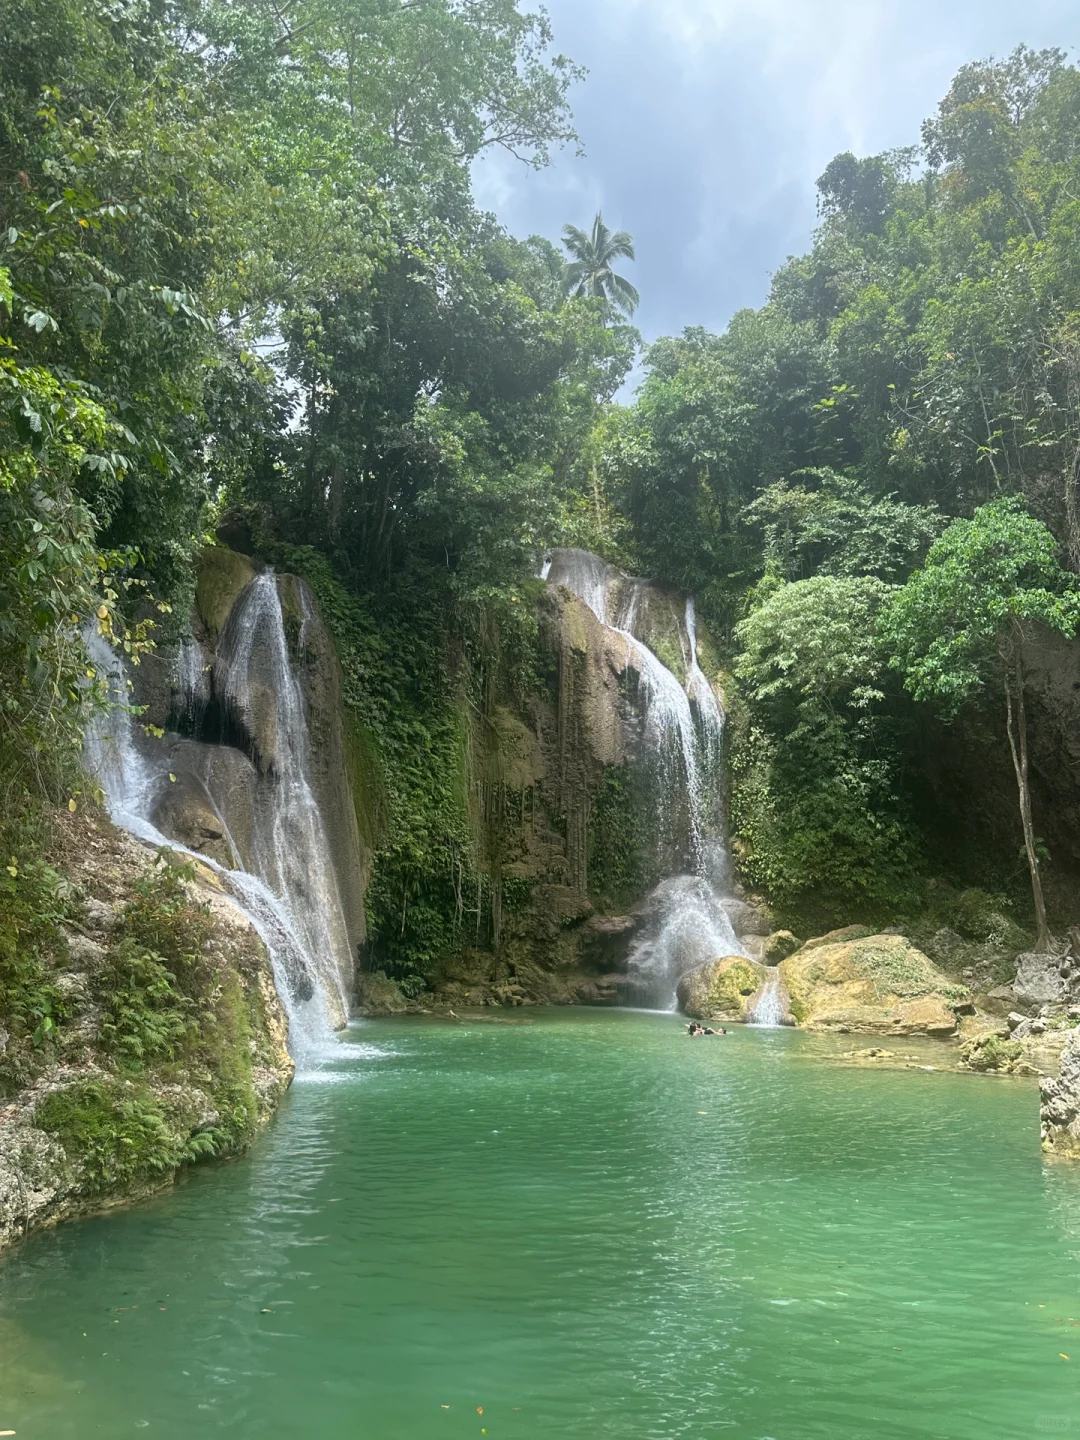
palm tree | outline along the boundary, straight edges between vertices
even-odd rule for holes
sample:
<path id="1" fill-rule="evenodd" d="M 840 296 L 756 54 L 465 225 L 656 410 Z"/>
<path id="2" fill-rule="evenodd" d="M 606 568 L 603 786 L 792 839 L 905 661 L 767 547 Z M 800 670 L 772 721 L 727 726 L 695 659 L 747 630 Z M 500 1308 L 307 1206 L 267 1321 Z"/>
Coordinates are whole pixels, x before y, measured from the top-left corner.
<path id="1" fill-rule="evenodd" d="M 568 223 L 563 229 L 563 245 L 573 258 L 565 267 L 564 282 L 567 294 L 579 297 L 590 296 L 604 299 L 611 308 L 621 310 L 631 317 L 641 298 L 636 288 L 612 270 L 612 262 L 621 256 L 633 260 L 635 256 L 632 237 L 625 231 L 611 232 L 604 223 L 601 214 L 596 214 L 591 235 Z"/>

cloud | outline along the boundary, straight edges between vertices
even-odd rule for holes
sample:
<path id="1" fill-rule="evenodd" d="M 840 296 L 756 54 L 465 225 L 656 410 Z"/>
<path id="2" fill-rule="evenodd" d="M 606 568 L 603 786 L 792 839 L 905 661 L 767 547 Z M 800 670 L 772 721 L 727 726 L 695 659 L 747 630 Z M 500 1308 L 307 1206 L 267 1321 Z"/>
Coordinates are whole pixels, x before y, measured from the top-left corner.
<path id="1" fill-rule="evenodd" d="M 548 171 L 532 175 L 505 158 L 489 157 L 476 167 L 477 194 L 517 233 L 541 232 L 556 238 L 566 219 L 586 225 L 596 210 L 635 235 L 639 259 L 632 277 L 644 296 L 638 320 L 649 339 L 698 322 L 719 329 L 739 306 L 763 302 L 772 270 L 810 243 L 815 219 L 815 180 L 833 155 L 846 148 L 865 154 L 917 142 L 920 121 L 931 112 L 960 64 L 990 53 L 1005 54 L 1022 41 L 1033 45 L 1068 44 L 1076 24 L 1073 0 L 1029 0 L 1022 11 L 1007 0 L 734 0 L 548 0 L 558 47 L 589 66 L 589 78 L 575 96 L 575 111 L 588 154 L 584 162 L 565 155 Z"/>

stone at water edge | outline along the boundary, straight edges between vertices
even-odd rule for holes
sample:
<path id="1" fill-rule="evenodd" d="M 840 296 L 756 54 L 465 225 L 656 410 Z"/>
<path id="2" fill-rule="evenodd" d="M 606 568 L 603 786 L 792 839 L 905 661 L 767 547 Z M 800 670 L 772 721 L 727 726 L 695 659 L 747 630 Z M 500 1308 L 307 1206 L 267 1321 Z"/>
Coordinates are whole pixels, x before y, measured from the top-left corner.
<path id="1" fill-rule="evenodd" d="M 822 941 L 812 941 L 780 964 L 779 970 L 797 1023 L 807 1028 L 877 1032 L 896 1035 L 916 1034 L 953 1035 L 957 1027 L 957 1009 L 970 1007 L 971 997 L 966 987 L 953 983 L 903 936 L 879 934 L 841 940 L 826 936 Z M 853 927 L 834 934 L 849 934 L 860 927 Z"/>
<path id="2" fill-rule="evenodd" d="M 1049 1153 L 1065 1158 L 1080 1159 L 1080 1027 L 1071 1032 L 1061 1055 L 1059 1075 L 1055 1078 L 1047 1077 L 1040 1081 L 1041 1107 L 1040 1112 L 1042 1148 Z"/>
<path id="3" fill-rule="evenodd" d="M 409 1008 L 408 1002 L 396 981 L 386 976 L 385 971 L 359 973 L 356 983 L 356 1008 L 359 1013 L 370 1017 L 405 1013 Z"/>
<path id="4" fill-rule="evenodd" d="M 768 967 L 741 956 L 726 956 L 707 962 L 684 975 L 678 983 L 677 996 L 679 1007 L 689 1017 L 702 1020 L 711 1019 L 743 1020 L 747 1018 L 750 1003 L 768 975 Z"/>

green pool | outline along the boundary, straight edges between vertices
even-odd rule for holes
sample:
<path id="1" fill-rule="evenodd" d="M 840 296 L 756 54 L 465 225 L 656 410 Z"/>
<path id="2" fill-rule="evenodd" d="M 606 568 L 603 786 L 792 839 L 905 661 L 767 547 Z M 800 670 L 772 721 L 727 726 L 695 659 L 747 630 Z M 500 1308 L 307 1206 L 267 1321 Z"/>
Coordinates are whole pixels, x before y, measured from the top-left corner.
<path id="1" fill-rule="evenodd" d="M 1044 1167 L 1037 1148 L 1037 1094 L 1032 1084 L 925 1071 L 854 1068 L 828 1059 L 844 1044 L 790 1032 L 738 1030 L 727 1039 L 688 1041 L 673 1017 L 628 1012 L 560 1011 L 528 1014 L 523 1023 L 369 1022 L 354 1028 L 320 1072 L 298 1082 L 270 1131 L 246 1161 L 202 1170 L 154 1203 L 36 1237 L 0 1265 L 0 1426 L 27 1440 L 96 1436 L 282 1436 L 332 1440 L 563 1440 L 728 1437 L 767 1440 L 1018 1437 L 1080 1432 L 1080 1168 Z"/>

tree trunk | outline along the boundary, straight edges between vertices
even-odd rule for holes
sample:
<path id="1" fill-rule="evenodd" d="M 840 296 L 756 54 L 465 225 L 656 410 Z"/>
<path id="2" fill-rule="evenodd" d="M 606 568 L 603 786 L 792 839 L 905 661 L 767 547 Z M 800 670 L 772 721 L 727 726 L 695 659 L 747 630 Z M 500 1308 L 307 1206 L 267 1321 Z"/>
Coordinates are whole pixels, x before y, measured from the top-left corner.
<path id="1" fill-rule="evenodd" d="M 1008 669 L 1005 676 L 1005 690 L 1007 705 L 1007 726 L 1010 749 L 1019 792 L 1019 801 L 1025 847 L 1030 873 L 1037 931 L 1036 948 L 1041 951 L 1049 950 L 1051 939 L 1048 927 L 1033 825 L 1028 770 L 1028 756 L 1023 677 L 1018 664 L 1016 670 Z M 1013 682 L 1016 686 L 1016 701 L 1014 714 Z"/>

